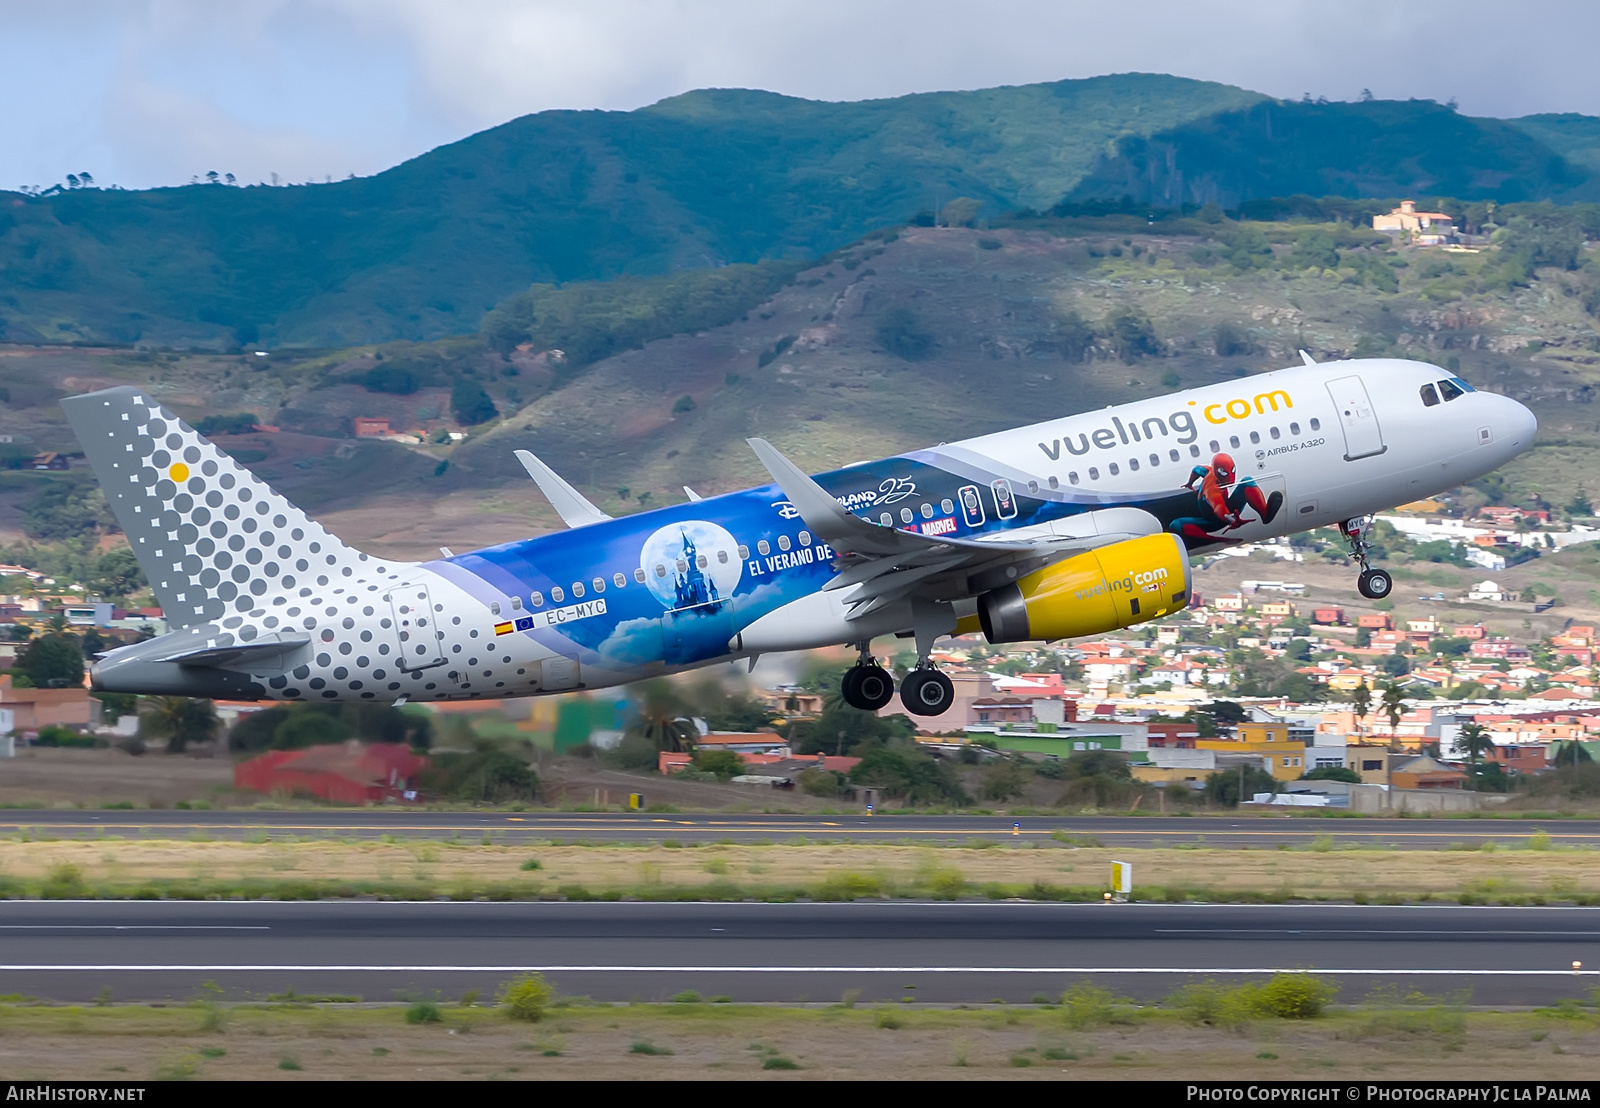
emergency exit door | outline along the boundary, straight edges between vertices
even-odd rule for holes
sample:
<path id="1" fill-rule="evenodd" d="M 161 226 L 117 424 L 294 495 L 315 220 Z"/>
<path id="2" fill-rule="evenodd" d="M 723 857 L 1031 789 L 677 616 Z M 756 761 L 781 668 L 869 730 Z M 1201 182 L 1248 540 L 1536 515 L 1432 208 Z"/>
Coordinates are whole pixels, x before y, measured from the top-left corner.
<path id="1" fill-rule="evenodd" d="M 1386 449 L 1377 415 L 1360 376 L 1351 376 L 1330 381 L 1326 386 L 1338 412 L 1345 443 L 1344 460 L 1349 461 L 1385 453 Z"/>

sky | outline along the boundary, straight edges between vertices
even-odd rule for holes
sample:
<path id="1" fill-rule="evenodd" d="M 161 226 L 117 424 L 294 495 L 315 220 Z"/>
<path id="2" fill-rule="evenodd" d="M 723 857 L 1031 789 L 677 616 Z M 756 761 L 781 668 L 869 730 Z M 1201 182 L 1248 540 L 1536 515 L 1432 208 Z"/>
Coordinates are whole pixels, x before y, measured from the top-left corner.
<path id="1" fill-rule="evenodd" d="M 1591 54 L 1600 37 L 1600 5 L 1593 0 L 1286 0 L 1148 0 L 1130 7 L 1094 0 L 290 0 L 0 0 L 0 188 L 47 186 L 88 170 L 98 184 L 134 188 L 185 183 L 213 169 L 247 182 L 320 180 L 368 174 L 523 114 L 556 108 L 628 110 L 698 87 L 745 87 L 823 100 L 857 100 L 925 91 L 992 87 L 1133 71 L 1166 73 L 1233 84 L 1275 96 L 1356 99 L 1366 88 L 1379 98 L 1455 100 L 1467 114 L 1508 117 L 1539 112 L 1600 113 L 1600 71 Z"/>

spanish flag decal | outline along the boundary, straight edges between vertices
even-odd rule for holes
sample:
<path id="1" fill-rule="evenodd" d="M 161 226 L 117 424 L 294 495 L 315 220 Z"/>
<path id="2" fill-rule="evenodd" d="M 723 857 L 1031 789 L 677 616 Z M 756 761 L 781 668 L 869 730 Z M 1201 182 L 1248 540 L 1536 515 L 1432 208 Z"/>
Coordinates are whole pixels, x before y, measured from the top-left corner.
<path id="1" fill-rule="evenodd" d="M 495 624 L 494 631 L 497 636 L 513 632 L 514 627 L 512 622 L 504 622 Z"/>

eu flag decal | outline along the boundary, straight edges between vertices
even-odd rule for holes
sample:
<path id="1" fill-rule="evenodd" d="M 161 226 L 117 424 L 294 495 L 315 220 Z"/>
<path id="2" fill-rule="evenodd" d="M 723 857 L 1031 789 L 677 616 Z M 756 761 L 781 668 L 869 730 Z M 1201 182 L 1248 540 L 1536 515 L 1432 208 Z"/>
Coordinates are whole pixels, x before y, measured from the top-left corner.
<path id="1" fill-rule="evenodd" d="M 532 617 L 522 617 L 515 620 L 515 630 L 520 631 L 532 630 L 534 622 Z"/>

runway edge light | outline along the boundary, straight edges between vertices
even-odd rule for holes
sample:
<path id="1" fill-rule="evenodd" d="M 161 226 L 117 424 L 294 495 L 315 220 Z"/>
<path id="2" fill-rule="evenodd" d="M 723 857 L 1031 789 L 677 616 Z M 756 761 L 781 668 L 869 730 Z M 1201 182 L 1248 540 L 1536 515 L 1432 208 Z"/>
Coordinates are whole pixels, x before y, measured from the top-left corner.
<path id="1" fill-rule="evenodd" d="M 1132 889 L 1132 867 L 1131 863 L 1114 860 L 1111 864 L 1111 888 L 1115 899 L 1119 902 L 1126 901 Z"/>

